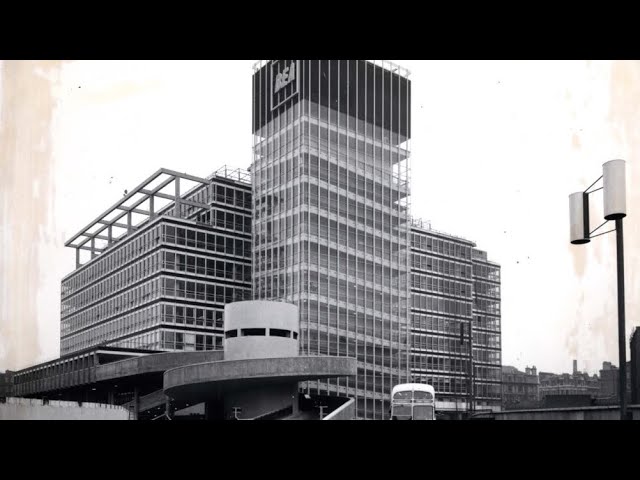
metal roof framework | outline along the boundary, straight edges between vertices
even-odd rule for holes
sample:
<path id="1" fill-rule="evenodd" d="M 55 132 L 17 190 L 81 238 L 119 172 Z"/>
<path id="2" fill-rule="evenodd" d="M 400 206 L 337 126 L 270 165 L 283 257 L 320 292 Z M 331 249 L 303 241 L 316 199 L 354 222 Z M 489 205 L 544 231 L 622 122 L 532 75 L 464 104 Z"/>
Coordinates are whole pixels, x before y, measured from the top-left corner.
<path id="1" fill-rule="evenodd" d="M 175 216 L 180 217 L 182 204 L 201 209 L 212 209 L 211 205 L 183 198 L 182 199 L 180 179 L 198 183 L 194 189 L 190 189 L 188 193 L 199 187 L 211 184 L 213 176 L 207 179 L 167 169 L 161 168 L 145 180 L 90 223 L 66 242 L 65 246 L 76 249 L 76 267 L 80 267 L 80 251 L 91 251 L 91 259 L 103 252 L 116 242 L 140 228 L 142 224 L 161 214 L 173 206 Z M 154 208 L 156 198 L 172 201 L 158 210 Z M 161 192 L 172 183 L 174 184 L 173 194 Z M 133 224 L 133 214 L 144 216 L 143 220 Z M 96 246 L 96 240 L 107 241 L 106 247 Z M 140 208 L 144 202 L 148 202 L 147 209 Z M 132 201 L 131 205 L 125 205 L 128 201 Z M 113 229 L 120 229 L 120 234 Z M 150 185 L 157 181 L 155 187 Z"/>

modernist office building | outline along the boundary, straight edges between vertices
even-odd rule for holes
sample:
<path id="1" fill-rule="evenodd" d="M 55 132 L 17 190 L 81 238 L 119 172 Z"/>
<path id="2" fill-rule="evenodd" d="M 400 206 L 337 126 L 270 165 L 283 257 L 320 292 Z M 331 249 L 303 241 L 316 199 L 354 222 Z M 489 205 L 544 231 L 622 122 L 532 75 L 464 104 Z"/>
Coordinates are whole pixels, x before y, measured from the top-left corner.
<path id="1" fill-rule="evenodd" d="M 487 260 L 486 252 L 477 250 L 471 241 L 431 229 L 430 224 L 414 219 L 411 234 L 411 374 L 414 382 L 432 384 L 437 392 L 437 408 L 441 411 L 465 411 L 470 408 L 499 408 L 501 404 L 500 266 Z"/>
<path id="2" fill-rule="evenodd" d="M 223 310 L 226 303 L 251 299 L 251 192 L 248 180 L 237 171 L 225 175 L 222 170 L 206 179 L 160 169 L 66 243 L 76 249 L 77 268 L 62 280 L 61 355 L 67 355 L 98 346 L 164 351 L 182 350 L 189 351 L 222 349 Z M 196 183 L 196 188 L 184 195 L 180 192 L 180 179 Z M 90 252 L 91 260 L 82 266 L 81 254 L 84 250 Z M 162 199 L 171 201 L 162 210 L 153 208 Z M 134 213 L 144 218 L 137 226 L 133 222 Z M 162 193 L 171 188 L 172 194 Z"/>
<path id="3" fill-rule="evenodd" d="M 359 360 L 356 381 L 308 382 L 307 389 L 319 393 L 343 393 L 356 398 L 360 418 L 381 419 L 388 417 L 390 391 L 393 385 L 408 380 L 409 313 L 408 282 L 410 92 L 409 71 L 385 61 L 377 64 L 360 60 L 274 60 L 254 66 L 253 97 L 254 160 L 252 165 L 254 202 L 254 298 L 259 299 L 278 299 L 296 304 L 300 310 L 301 354 L 353 356 Z"/>

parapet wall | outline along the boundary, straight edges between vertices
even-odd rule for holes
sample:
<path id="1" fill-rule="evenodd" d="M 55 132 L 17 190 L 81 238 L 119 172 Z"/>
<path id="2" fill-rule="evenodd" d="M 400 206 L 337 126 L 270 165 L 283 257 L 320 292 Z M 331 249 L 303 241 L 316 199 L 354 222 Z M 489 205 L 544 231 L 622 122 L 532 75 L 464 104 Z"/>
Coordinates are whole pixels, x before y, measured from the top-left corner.
<path id="1" fill-rule="evenodd" d="M 343 405 L 325 417 L 323 420 L 353 420 L 356 418 L 355 399 L 351 398 Z"/>
<path id="2" fill-rule="evenodd" d="M 130 420 L 130 413 L 126 408 L 119 406 L 91 403 L 84 403 L 64 401 L 46 401 L 38 399 L 18 398 L 10 397 L 5 399 L 5 403 L 0 403 L 0 420 Z"/>
<path id="3" fill-rule="evenodd" d="M 560 408 L 543 409 L 521 410 L 509 410 L 478 415 L 474 418 L 481 419 L 510 420 L 620 420 L 620 412 L 619 407 L 611 406 L 600 406 L 598 407 Z M 640 405 L 629 405 L 627 411 L 633 420 L 640 420 Z"/>

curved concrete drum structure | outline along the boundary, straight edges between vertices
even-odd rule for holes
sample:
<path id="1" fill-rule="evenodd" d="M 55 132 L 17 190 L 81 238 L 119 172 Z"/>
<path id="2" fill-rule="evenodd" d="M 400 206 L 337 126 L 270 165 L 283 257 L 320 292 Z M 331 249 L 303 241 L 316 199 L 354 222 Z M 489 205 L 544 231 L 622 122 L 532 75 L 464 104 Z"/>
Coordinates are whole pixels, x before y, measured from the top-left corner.
<path id="1" fill-rule="evenodd" d="M 262 358 L 277 358 L 298 356 L 299 350 L 298 336 L 299 332 L 299 314 L 297 306 L 283 302 L 269 301 L 243 301 L 225 305 L 225 323 L 224 327 L 225 333 L 224 346 L 225 360 L 236 360 Z"/>
<path id="2" fill-rule="evenodd" d="M 240 410 L 242 419 L 260 418 L 282 412 L 297 413 L 299 408 L 298 381 L 356 376 L 357 364 L 356 358 L 323 356 L 299 357 L 299 319 L 297 306 L 281 302 L 267 301 L 245 301 L 225 305 L 225 323 L 224 360 L 187 365 L 167 370 L 163 378 L 164 393 L 174 399 L 191 403 L 205 402 L 205 414 L 207 419 L 232 419 Z"/>
<path id="3" fill-rule="evenodd" d="M 234 407 L 241 407 L 243 419 L 254 418 L 274 411 L 290 408 L 293 415 L 298 411 L 298 382 L 320 378 L 353 377 L 357 372 L 357 362 L 355 358 L 343 357 L 315 357 L 297 357 L 263 358 L 223 361 L 197 364 L 180 367 L 166 371 L 164 375 L 164 393 L 170 398 L 195 404 L 202 402 L 206 402 L 206 415 L 208 419 L 229 419 Z"/>

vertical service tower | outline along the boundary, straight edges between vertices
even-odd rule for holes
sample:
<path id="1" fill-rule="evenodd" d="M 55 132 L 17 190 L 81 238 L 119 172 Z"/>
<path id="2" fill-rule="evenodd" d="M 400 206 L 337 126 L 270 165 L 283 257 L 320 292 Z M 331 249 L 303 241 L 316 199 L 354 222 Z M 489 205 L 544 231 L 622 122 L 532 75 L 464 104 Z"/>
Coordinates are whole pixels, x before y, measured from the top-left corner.
<path id="1" fill-rule="evenodd" d="M 300 350 L 302 355 L 329 355 L 357 357 L 358 363 L 357 378 L 306 383 L 305 388 L 316 394 L 346 394 L 356 398 L 358 418 L 387 419 L 391 386 L 408 380 L 409 289 L 408 276 L 409 209 L 410 105 L 411 83 L 406 69 L 385 61 L 343 60 L 273 60 L 256 63 L 253 76 L 253 113 L 254 155 L 252 167 L 254 210 L 254 278 L 253 289 L 254 299 L 286 301 L 298 305 L 300 313 Z"/>

